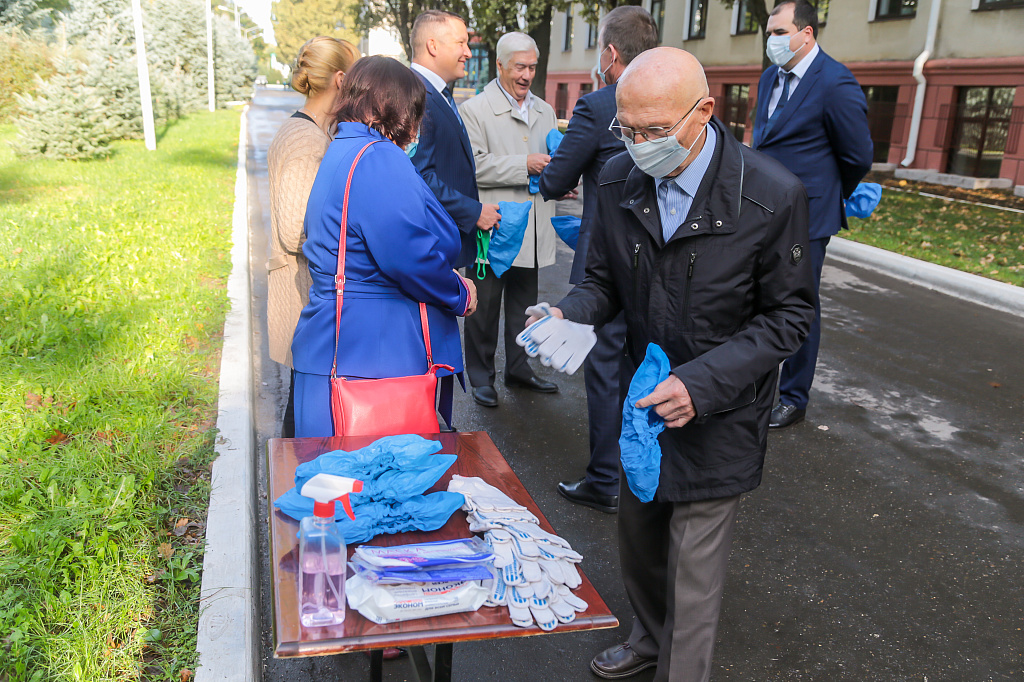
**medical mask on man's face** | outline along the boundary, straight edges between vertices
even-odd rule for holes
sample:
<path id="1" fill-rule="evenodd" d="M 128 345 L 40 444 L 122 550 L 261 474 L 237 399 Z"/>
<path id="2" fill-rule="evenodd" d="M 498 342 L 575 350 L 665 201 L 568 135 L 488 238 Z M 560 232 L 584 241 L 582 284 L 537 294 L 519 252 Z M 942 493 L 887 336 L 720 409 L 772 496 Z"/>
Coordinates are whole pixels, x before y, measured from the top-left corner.
<path id="1" fill-rule="evenodd" d="M 792 35 L 773 35 L 768 37 L 766 44 L 766 55 L 772 63 L 781 68 L 788 64 L 807 43 L 802 46 L 796 51 L 790 50 L 790 44 Z"/>
<path id="2" fill-rule="evenodd" d="M 602 72 L 601 65 L 601 59 L 605 51 L 609 49 L 607 47 L 599 53 L 597 60 L 596 69 L 597 75 L 600 81 L 605 85 L 609 85 L 606 76 L 606 70 Z M 614 53 L 612 62 L 614 62 Z M 610 69 L 611 64 L 609 64 Z"/>
<path id="3" fill-rule="evenodd" d="M 625 142 L 627 150 L 639 169 L 646 174 L 656 178 L 664 177 L 686 162 L 704 130 L 703 127 L 689 147 L 683 147 L 674 134 L 661 139 L 647 140 L 641 143 Z M 696 106 L 681 125 L 685 126 L 687 120 L 696 111 Z"/>

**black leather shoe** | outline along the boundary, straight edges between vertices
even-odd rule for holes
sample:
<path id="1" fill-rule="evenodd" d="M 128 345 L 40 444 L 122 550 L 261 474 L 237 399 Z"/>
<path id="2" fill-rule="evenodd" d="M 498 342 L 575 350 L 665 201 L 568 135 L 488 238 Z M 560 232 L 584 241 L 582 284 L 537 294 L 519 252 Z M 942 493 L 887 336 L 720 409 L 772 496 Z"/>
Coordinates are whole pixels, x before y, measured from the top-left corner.
<path id="1" fill-rule="evenodd" d="M 584 477 L 576 481 L 562 481 L 557 485 L 558 492 L 564 497 L 572 502 L 594 508 L 607 513 L 616 513 L 618 508 L 618 495 L 609 495 L 598 493 L 588 480 Z"/>
<path id="2" fill-rule="evenodd" d="M 627 642 L 605 650 L 592 659 L 591 668 L 596 675 L 606 679 L 620 679 L 632 676 L 644 670 L 657 664 L 657 659 L 641 657 L 632 650 Z"/>
<path id="3" fill-rule="evenodd" d="M 794 406 L 780 403 L 773 408 L 770 418 L 769 428 L 777 429 L 787 427 L 804 420 L 806 411 L 805 409 L 799 409 Z"/>
<path id="4" fill-rule="evenodd" d="M 475 401 L 482 406 L 494 408 L 498 406 L 498 396 L 493 386 L 482 386 L 472 388 L 472 395 Z"/>
<path id="5" fill-rule="evenodd" d="M 531 376 L 528 380 L 513 376 L 506 376 L 505 381 L 506 386 L 511 387 L 523 387 L 541 393 L 557 393 L 559 389 L 556 383 L 543 380 L 535 376 Z"/>

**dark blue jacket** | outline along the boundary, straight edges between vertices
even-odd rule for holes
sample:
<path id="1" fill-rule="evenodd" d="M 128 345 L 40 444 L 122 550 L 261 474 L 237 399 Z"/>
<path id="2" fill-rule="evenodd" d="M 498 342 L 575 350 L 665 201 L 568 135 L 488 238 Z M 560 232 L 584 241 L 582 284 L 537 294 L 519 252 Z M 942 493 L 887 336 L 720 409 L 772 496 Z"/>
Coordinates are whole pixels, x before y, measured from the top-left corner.
<path id="1" fill-rule="evenodd" d="M 476 223 L 480 216 L 482 208 L 477 189 L 475 165 L 471 146 L 467 133 L 446 99 L 420 74 L 416 73 L 426 87 L 426 109 L 421 125 L 418 146 L 412 158 L 414 165 L 444 208 L 454 220 L 461 233 L 462 249 L 455 267 L 465 267 L 476 261 Z"/>
<path id="2" fill-rule="evenodd" d="M 335 279 L 345 184 L 356 153 L 368 142 L 381 139 L 364 153 L 356 168 L 350 191 L 345 266 L 346 279 L 338 344 L 338 375 L 347 377 L 376 378 L 421 374 L 428 370 L 417 302 L 426 302 L 434 361 L 462 371 L 461 347 L 457 317 L 466 311 L 468 291 L 452 268 L 460 249 L 459 230 L 417 172 L 404 151 L 361 123 L 342 123 L 318 170 L 307 204 L 303 252 L 308 260 L 311 278 L 310 299 L 297 324 L 292 347 L 295 371 L 328 376 L 333 359 L 336 315 Z"/>
<path id="3" fill-rule="evenodd" d="M 847 226 L 843 199 L 849 196 L 872 166 L 873 146 L 868 125 L 866 100 L 858 83 L 849 69 L 829 56 L 822 50 L 817 55 L 767 135 L 763 132 L 768 119 L 768 104 L 780 70 L 774 65 L 765 70 L 760 80 L 752 147 L 778 160 L 798 177 L 806 188 L 809 202 L 810 239 L 822 239 L 834 235 Z"/>
<path id="4" fill-rule="evenodd" d="M 547 201 L 562 197 L 577 186 L 582 175 L 583 181 L 583 214 L 578 243 L 569 281 L 575 285 L 583 280 L 590 236 L 596 215 L 598 178 L 603 167 L 609 159 L 624 150 L 624 143 L 616 138 L 607 128 L 616 114 L 615 89 L 614 84 L 586 95 L 577 101 L 565 135 L 550 163 L 540 175 L 540 192 Z"/>

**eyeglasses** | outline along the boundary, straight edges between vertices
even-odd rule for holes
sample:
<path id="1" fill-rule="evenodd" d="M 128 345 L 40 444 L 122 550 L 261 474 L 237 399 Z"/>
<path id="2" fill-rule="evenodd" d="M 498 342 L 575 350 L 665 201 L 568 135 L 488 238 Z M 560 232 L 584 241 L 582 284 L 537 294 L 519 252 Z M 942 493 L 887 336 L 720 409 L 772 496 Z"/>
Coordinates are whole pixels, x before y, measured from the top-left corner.
<path id="1" fill-rule="evenodd" d="M 613 118 L 608 129 L 615 137 L 625 142 L 632 143 L 635 139 L 636 134 L 641 136 L 647 141 L 666 138 L 680 125 L 700 102 L 706 98 L 702 97 L 674 124 L 668 127 L 653 126 L 641 129 L 636 129 L 626 126 L 619 125 L 617 117 Z"/>

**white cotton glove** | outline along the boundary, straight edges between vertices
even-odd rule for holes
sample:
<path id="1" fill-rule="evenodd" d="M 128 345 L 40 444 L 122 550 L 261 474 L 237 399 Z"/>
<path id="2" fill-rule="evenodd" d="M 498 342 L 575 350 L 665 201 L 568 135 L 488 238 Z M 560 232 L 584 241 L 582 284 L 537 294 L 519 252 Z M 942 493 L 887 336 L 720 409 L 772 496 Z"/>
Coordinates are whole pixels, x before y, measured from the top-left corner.
<path id="1" fill-rule="evenodd" d="M 454 474 L 448 487 L 448 492 L 455 492 L 463 494 L 466 501 L 462 509 L 473 512 L 482 511 L 486 513 L 491 512 L 516 512 L 520 517 L 524 512 L 529 514 L 529 510 L 524 506 L 518 504 L 498 489 L 488 484 L 478 477 L 465 477 Z"/>
<path id="2" fill-rule="evenodd" d="M 502 511 L 498 512 L 492 511 L 475 510 L 468 513 L 467 518 L 471 532 L 482 532 L 496 528 L 503 528 L 510 523 L 523 522 L 534 524 L 538 523 L 538 518 L 528 511 Z"/>
<path id="3" fill-rule="evenodd" d="M 596 336 L 591 325 L 584 325 L 548 315 L 528 327 L 516 337 L 517 344 L 523 347 L 526 353 L 532 357 L 540 357 L 542 364 L 549 366 L 568 374 L 573 374 L 582 364 L 587 355 L 596 343 Z M 540 312 L 532 306 L 527 312 Z"/>

